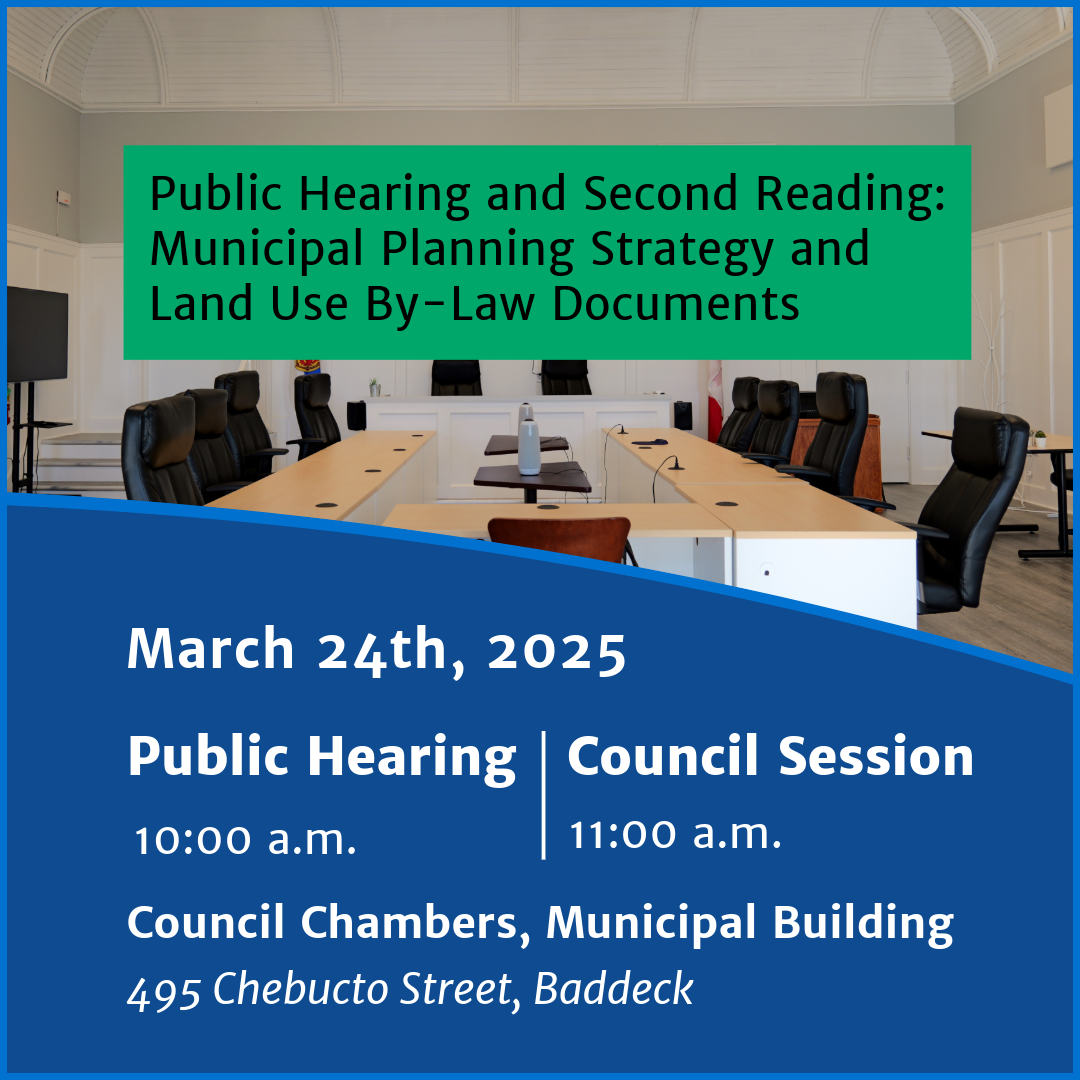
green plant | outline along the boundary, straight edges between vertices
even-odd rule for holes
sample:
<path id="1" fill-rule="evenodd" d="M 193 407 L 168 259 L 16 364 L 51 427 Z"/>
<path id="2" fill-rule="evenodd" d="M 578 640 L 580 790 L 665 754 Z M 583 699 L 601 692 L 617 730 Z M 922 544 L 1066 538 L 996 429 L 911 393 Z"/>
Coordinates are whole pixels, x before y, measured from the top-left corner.
<path id="1" fill-rule="evenodd" d="M 1046 434 L 1042 429 L 1034 431 L 1034 438 L 1045 438 Z"/>
<path id="2" fill-rule="evenodd" d="M 378 385 L 378 381 L 377 378 L 373 378 L 369 380 L 369 385 L 372 386 Z"/>

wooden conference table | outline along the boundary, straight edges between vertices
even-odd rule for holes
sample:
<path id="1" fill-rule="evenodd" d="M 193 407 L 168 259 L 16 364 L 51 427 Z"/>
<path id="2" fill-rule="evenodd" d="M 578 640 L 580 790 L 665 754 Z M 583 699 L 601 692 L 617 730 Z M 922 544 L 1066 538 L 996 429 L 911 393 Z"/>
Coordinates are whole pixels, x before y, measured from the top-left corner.
<path id="1" fill-rule="evenodd" d="M 754 483 L 698 484 L 675 487 L 676 495 L 708 510 L 733 531 L 732 585 L 911 627 L 916 627 L 916 567 L 915 532 L 802 482 L 790 484 Z"/>
<path id="2" fill-rule="evenodd" d="M 435 432 L 385 431 L 359 431 L 339 442 L 210 504 L 211 508 L 217 507 L 381 525 L 397 503 L 434 501 L 437 479 Z"/>
<path id="3" fill-rule="evenodd" d="M 420 531 L 481 540 L 488 540 L 488 522 L 495 517 L 535 520 L 581 520 L 625 516 L 631 523 L 629 537 L 639 566 L 698 579 L 730 584 L 731 529 L 705 508 L 687 503 L 680 506 L 653 504 L 603 504 L 599 503 L 527 504 L 442 503 L 434 505 L 398 505 L 384 522 L 386 527 Z"/>
<path id="4" fill-rule="evenodd" d="M 609 445 L 605 460 L 608 473 L 604 489 L 607 502 L 652 502 L 654 485 L 658 502 L 679 502 L 683 500 L 675 494 L 675 487 L 706 483 L 756 483 L 788 485 L 805 483 L 764 465 L 744 459 L 739 455 L 684 431 L 668 428 L 635 428 L 623 434 L 612 432 L 608 438 Z M 667 445 L 638 445 L 664 439 Z"/>
<path id="5" fill-rule="evenodd" d="M 915 534 L 909 530 L 682 431 L 671 429 L 638 429 L 609 439 L 606 502 L 529 505 L 521 503 L 436 503 L 438 463 L 434 431 L 370 431 L 357 433 L 210 505 L 218 507 L 346 521 L 457 536 L 484 537 L 491 517 L 628 517 L 633 548 L 641 567 L 732 585 L 911 627 L 915 627 Z M 636 447 L 633 442 L 665 438 L 667 446 Z M 661 465 L 670 454 L 679 456 L 678 472 Z"/>
<path id="6" fill-rule="evenodd" d="M 384 522 L 389 527 L 479 538 L 487 536 L 487 520 L 500 516 L 555 517 L 628 517 L 631 541 L 640 566 L 724 583 L 912 627 L 916 627 L 916 573 L 915 532 L 683 431 L 669 428 L 643 428 L 609 436 L 604 460 L 603 503 L 536 506 L 475 504 L 398 506 Z M 724 528 L 720 534 L 706 528 L 702 511 Z M 685 542 L 693 532 L 693 546 Z"/>

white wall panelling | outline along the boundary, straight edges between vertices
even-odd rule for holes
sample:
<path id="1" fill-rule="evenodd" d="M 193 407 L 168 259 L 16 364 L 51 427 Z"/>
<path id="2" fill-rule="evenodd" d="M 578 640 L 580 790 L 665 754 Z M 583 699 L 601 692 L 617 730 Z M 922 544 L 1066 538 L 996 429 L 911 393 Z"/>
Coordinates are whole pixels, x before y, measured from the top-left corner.
<path id="1" fill-rule="evenodd" d="M 68 380 L 40 385 L 38 413 L 43 418 L 73 422 L 81 432 L 120 432 L 125 409 L 131 404 L 177 393 L 193 387 L 212 386 L 215 376 L 239 366 L 235 360 L 186 360 L 152 361 L 125 360 L 123 350 L 123 244 L 79 244 L 9 225 L 8 234 L 9 284 L 67 292 L 71 295 L 71 348 Z M 592 360 L 589 380 L 597 400 L 663 390 L 664 397 L 645 398 L 650 426 L 668 426 L 672 400 L 692 402 L 696 432 L 705 434 L 705 416 L 699 391 L 699 361 Z M 367 398 L 370 378 L 380 380 L 384 401 L 430 394 L 430 360 L 326 360 L 321 368 L 333 378 L 332 407 L 341 429 L 346 431 L 346 402 Z M 257 361 L 253 365 L 261 374 L 261 412 L 278 445 L 299 436 L 293 402 L 294 365 L 289 360 Z M 538 360 L 493 360 L 481 362 L 484 397 L 542 402 Z M 278 468 L 295 459 L 293 449 L 288 457 L 275 460 Z M 578 417 L 580 438 L 589 441 Z M 568 431 L 576 451 L 580 442 Z"/>
<path id="2" fill-rule="evenodd" d="M 82 360 L 77 371 L 77 378 L 83 391 L 77 426 L 82 432 L 115 432 L 120 430 L 125 409 L 132 404 L 146 400 L 147 379 L 146 364 L 136 361 L 125 360 L 123 354 L 123 265 L 121 245 L 86 245 L 80 254 L 81 276 L 86 299 L 85 318 L 79 322 L 82 339 Z"/>
<path id="3" fill-rule="evenodd" d="M 951 429 L 957 401 L 957 363 L 953 361 L 920 360 L 909 362 L 910 379 L 909 390 L 910 412 L 909 443 L 911 458 L 910 483 L 936 486 L 943 478 L 952 464 L 950 444 L 943 440 L 920 435 L 923 430 Z"/>
<path id="4" fill-rule="evenodd" d="M 871 412 L 880 415 L 881 466 L 883 483 L 910 482 L 910 449 L 912 438 L 910 426 L 909 379 L 911 363 L 907 361 L 873 360 L 856 362 L 851 369 L 866 378 Z"/>
<path id="5" fill-rule="evenodd" d="M 115 244 L 82 245 L 15 226 L 8 226 L 8 283 L 65 292 L 71 296 L 70 378 L 39 387 L 39 416 L 73 423 L 79 431 L 120 431 L 124 409 L 135 402 L 212 384 L 214 376 L 237 366 L 235 361 L 132 361 L 123 359 L 123 245 Z M 973 235 L 973 289 L 985 308 L 1005 297 L 1005 319 L 997 337 L 1005 377 L 1005 408 L 1056 434 L 1072 434 L 1072 210 L 1067 210 Z M 951 463 L 948 444 L 920 436 L 921 430 L 950 427 L 956 404 L 983 408 L 982 367 L 973 361 L 887 361 L 843 362 L 724 360 L 723 367 L 724 410 L 728 414 L 732 381 L 740 375 L 792 379 L 805 389 L 814 387 L 817 371 L 842 367 L 867 376 L 872 411 L 881 414 L 885 482 L 938 483 Z M 707 361 L 591 360 L 590 380 L 597 399 L 664 391 L 661 425 L 669 424 L 668 407 L 674 399 L 693 403 L 695 434 L 705 435 Z M 384 398 L 423 397 L 430 392 L 430 360 L 336 360 L 322 366 L 334 379 L 333 408 L 344 431 L 346 401 L 368 398 L 367 381 L 378 378 Z M 278 444 L 298 436 L 293 405 L 294 364 L 284 360 L 254 362 L 262 377 L 261 411 Z M 485 398 L 540 401 L 539 360 L 482 360 Z M 1046 507 L 1054 504 L 1047 459 L 1033 458 L 1024 498 Z M 973 357 L 986 354 L 982 329 L 973 318 Z M 589 422 L 581 429 L 588 444 Z M 910 470 L 903 474 L 909 450 Z"/>
<path id="6" fill-rule="evenodd" d="M 520 395 L 502 398 L 485 397 L 432 397 L 368 399 L 368 427 L 372 430 L 434 430 L 438 432 L 438 500 L 503 501 L 520 502 L 524 495 L 518 490 L 474 486 L 472 482 L 478 467 L 514 464 L 514 455 L 483 457 L 490 436 L 515 434 Z M 624 397 L 578 396 L 550 398 L 534 395 L 531 400 L 542 435 L 562 435 L 571 443 L 574 459 L 584 470 L 593 489 L 587 501 L 600 502 L 604 495 L 603 458 L 604 432 L 621 422 L 627 427 L 670 427 L 671 404 L 667 398 L 650 396 Z M 544 452 L 544 462 L 566 461 L 567 452 Z M 540 499 L 562 499 L 562 493 L 541 494 Z M 568 494 L 568 501 L 585 501 L 584 496 Z M 607 460 L 612 461 L 615 451 L 609 448 Z"/>
<path id="7" fill-rule="evenodd" d="M 788 379 L 798 382 L 802 391 L 814 390 L 818 371 L 843 370 L 862 375 L 867 379 L 870 411 L 881 416 L 882 465 L 884 482 L 937 483 L 947 470 L 950 460 L 947 448 L 927 446 L 919 433 L 923 429 L 950 427 L 955 401 L 953 364 L 940 361 L 769 361 L 723 360 L 723 404 L 725 418 L 731 410 L 731 389 L 735 378 L 754 375 L 762 379 Z"/>
<path id="8" fill-rule="evenodd" d="M 987 390 L 988 406 L 1021 416 L 1034 428 L 1062 435 L 1072 435 L 1072 209 L 973 234 L 973 289 L 985 314 L 993 301 L 995 312 L 1003 305 L 1004 315 L 995 337 L 1004 392 L 994 401 L 993 390 Z M 987 358 L 986 335 L 974 315 L 972 325 L 972 360 L 958 364 L 958 404 L 984 408 L 984 369 L 979 361 Z M 1048 456 L 1034 455 L 1029 460 L 1029 477 L 1024 488 L 1025 500 L 1047 508 L 1056 504 Z"/>
<path id="9" fill-rule="evenodd" d="M 657 422 L 666 427 L 670 422 L 670 403 L 676 399 L 692 403 L 695 434 L 707 434 L 707 419 L 699 386 L 699 362 L 692 360 L 647 361 L 639 360 L 589 360 L 590 384 L 595 398 L 602 399 L 663 391 L 657 406 L 649 405 L 650 416 L 659 408 L 665 419 Z M 331 407 L 342 431 L 346 430 L 346 402 L 364 400 L 397 406 L 396 399 L 429 397 L 431 360 L 410 360 L 325 360 L 320 367 L 333 378 L 333 394 Z M 270 361 L 257 365 L 263 373 L 263 399 L 259 406 L 267 425 L 278 432 L 278 445 L 299 435 L 293 404 L 293 383 L 297 373 L 290 361 Z M 540 360 L 483 360 L 481 366 L 484 399 L 543 402 L 538 372 Z M 382 397 L 371 400 L 368 385 L 372 377 L 379 380 Z M 282 466 L 295 458 L 291 456 L 277 459 Z M 268 386 L 273 399 L 273 408 L 267 404 Z M 486 435 L 481 441 L 480 454 L 487 439 Z M 497 433 L 512 433 L 500 428 Z"/>
<path id="10" fill-rule="evenodd" d="M 237 366 L 234 361 L 215 360 L 145 361 L 124 359 L 123 346 L 123 245 L 119 244 L 82 245 L 77 257 L 81 265 L 82 315 L 79 325 L 82 346 L 75 374 L 79 390 L 80 409 L 73 418 L 82 432 L 117 432 L 121 429 L 124 412 L 130 404 L 180 393 L 189 388 L 212 386 L 214 377 Z"/>
<path id="11" fill-rule="evenodd" d="M 882 461 L 884 482 L 937 483 L 949 466 L 947 449 L 944 457 L 919 454 L 918 432 L 924 428 L 950 426 L 955 394 L 951 386 L 951 364 L 935 361 L 769 361 L 723 360 L 723 405 L 725 419 L 731 411 L 731 389 L 735 378 L 754 375 L 763 380 L 787 379 L 799 383 L 801 391 L 814 391 L 818 371 L 847 370 L 867 378 L 870 410 L 881 417 Z M 917 399 L 913 407 L 908 382 L 909 378 Z"/>

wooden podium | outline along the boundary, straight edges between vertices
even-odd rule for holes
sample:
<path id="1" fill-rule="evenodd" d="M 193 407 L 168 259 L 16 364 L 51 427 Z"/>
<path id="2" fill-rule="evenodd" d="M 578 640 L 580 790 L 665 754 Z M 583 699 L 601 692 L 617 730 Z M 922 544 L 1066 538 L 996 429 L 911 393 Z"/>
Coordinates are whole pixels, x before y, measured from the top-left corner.
<path id="1" fill-rule="evenodd" d="M 870 414 L 855 479 L 853 495 L 883 501 L 880 431 L 880 416 Z M 802 464 L 821 420 L 804 418 L 799 421 L 791 459 L 792 464 Z"/>

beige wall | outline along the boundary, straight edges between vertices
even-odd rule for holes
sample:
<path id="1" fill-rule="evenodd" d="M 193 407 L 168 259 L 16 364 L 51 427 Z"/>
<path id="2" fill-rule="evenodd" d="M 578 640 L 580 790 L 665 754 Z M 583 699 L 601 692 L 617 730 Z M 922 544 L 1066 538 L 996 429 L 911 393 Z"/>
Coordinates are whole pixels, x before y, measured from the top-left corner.
<path id="1" fill-rule="evenodd" d="M 363 143 L 607 143 L 948 144 L 954 141 L 973 146 L 973 232 L 1072 206 L 1072 164 L 1045 169 L 1042 97 L 1072 83 L 1072 44 L 1070 40 L 954 106 L 849 106 L 845 107 L 436 111 L 213 112 L 80 114 L 17 76 L 8 75 L 8 222 L 52 235 L 56 229 L 55 189 L 71 191 L 74 205 L 60 209 L 59 235 L 84 242 L 122 241 L 122 148 L 124 144 Z"/>
<path id="2" fill-rule="evenodd" d="M 766 143 L 787 144 L 951 144 L 953 140 L 952 106 L 935 106 L 868 106 L 791 108 L 589 109 L 567 110 L 226 112 L 85 114 L 82 118 L 81 169 L 84 199 L 81 241 L 92 243 L 122 241 L 122 148 L 124 144 L 442 144 L 561 144 Z"/>
<path id="3" fill-rule="evenodd" d="M 1072 44 L 1071 40 L 1014 71 L 955 105 L 956 143 L 972 145 L 973 201 L 973 232 L 1071 207 L 1073 172 L 1072 163 L 1047 170 L 1045 158 L 1043 97 L 1072 84 Z"/>
<path id="4" fill-rule="evenodd" d="M 80 182 L 80 117 L 78 112 L 20 78 L 8 73 L 8 222 L 51 235 L 56 234 L 59 216 L 59 236 L 72 240 L 79 240 L 81 199 Z M 61 207 L 57 215 L 56 190 L 63 190 L 74 196 L 71 207 Z"/>

